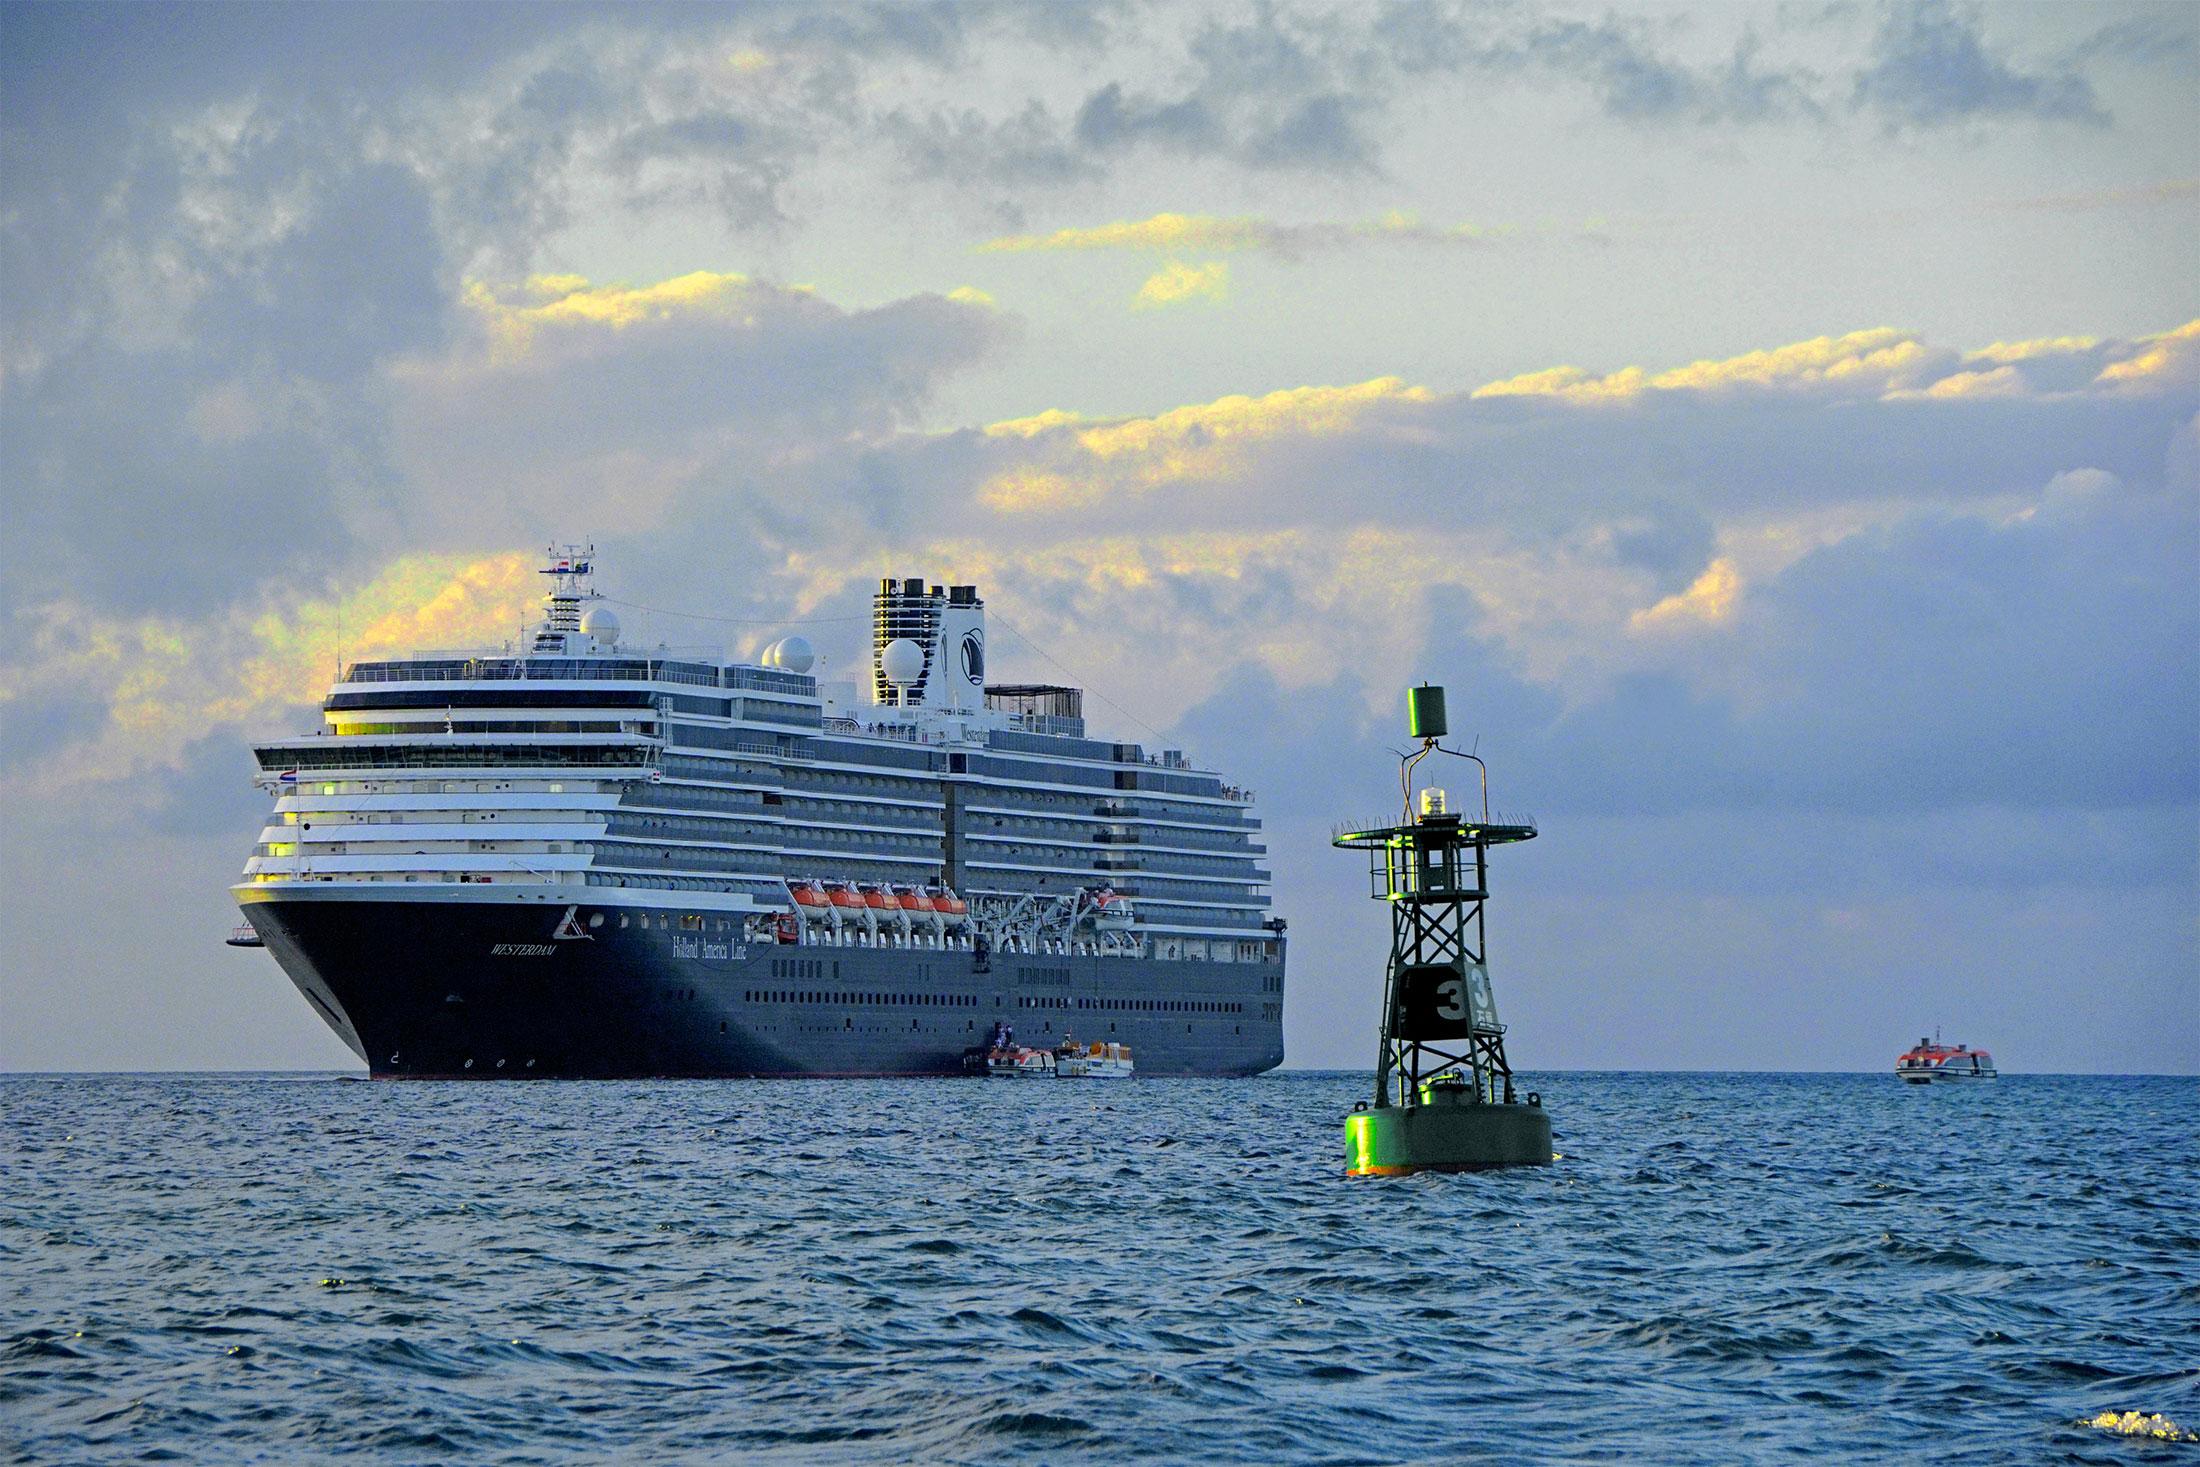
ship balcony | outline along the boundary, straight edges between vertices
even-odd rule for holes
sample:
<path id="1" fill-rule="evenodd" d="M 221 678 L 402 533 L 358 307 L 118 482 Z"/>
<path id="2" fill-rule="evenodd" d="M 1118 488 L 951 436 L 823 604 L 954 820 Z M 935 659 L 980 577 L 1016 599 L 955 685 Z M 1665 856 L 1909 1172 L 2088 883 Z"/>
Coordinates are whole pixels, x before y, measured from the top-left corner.
<path id="1" fill-rule="evenodd" d="M 1139 832 L 1125 831 L 1101 830 L 1094 833 L 1092 839 L 1096 844 L 1139 844 L 1143 840 Z"/>
<path id="2" fill-rule="evenodd" d="M 1137 819 L 1143 814 L 1142 808 L 1134 804 L 1115 801 L 1102 801 L 1095 805 L 1093 811 L 1095 816 L 1105 819 Z"/>
<path id="3" fill-rule="evenodd" d="M 458 873 L 473 881 L 488 877 L 507 882 L 527 881 L 561 883 L 582 880 L 592 858 L 585 854 L 558 854 L 533 852 L 491 853 L 443 852 L 252 857 L 245 865 L 244 876 L 249 882 L 387 879 L 441 879 L 441 873 Z"/>
<path id="4" fill-rule="evenodd" d="M 435 840 L 601 840 L 605 834 L 604 823 L 530 823 L 526 820 L 470 820 L 440 820 L 432 825 L 425 820 L 396 820 L 392 823 L 367 823 L 363 820 L 330 820 L 312 815 L 297 825 L 269 825 L 259 833 L 261 842 L 306 840 L 313 848 L 333 842 L 360 847 L 424 845 Z"/>
<path id="5" fill-rule="evenodd" d="M 1092 861 L 1092 869 L 1099 871 L 1131 871 L 1143 869 L 1143 859 L 1128 857 L 1101 857 Z"/>

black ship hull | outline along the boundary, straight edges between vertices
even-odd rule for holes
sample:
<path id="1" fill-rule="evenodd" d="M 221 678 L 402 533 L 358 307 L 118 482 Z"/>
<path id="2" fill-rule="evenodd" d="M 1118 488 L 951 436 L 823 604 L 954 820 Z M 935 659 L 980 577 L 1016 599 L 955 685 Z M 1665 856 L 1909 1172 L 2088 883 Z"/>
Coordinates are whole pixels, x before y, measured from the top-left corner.
<path id="1" fill-rule="evenodd" d="M 241 889 L 245 915 L 299 990 L 377 1078 L 569 1078 L 949 1075 L 963 1073 L 962 1056 L 1005 1019 L 1021 1042 L 1046 1048 L 1068 1037 L 1130 1045 L 1139 1075 L 1244 1076 L 1280 1064 L 1284 942 L 1263 933 L 1258 958 L 1235 962 L 1194 962 L 1083 954 L 974 953 L 956 949 L 744 942 L 739 923 L 724 916 L 455 892 L 450 899 L 387 900 L 353 886 L 279 893 Z"/>

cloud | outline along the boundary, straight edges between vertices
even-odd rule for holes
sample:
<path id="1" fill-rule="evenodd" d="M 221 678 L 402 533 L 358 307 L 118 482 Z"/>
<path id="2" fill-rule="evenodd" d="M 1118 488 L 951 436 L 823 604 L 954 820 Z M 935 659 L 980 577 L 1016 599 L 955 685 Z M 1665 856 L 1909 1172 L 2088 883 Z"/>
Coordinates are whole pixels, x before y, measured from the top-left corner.
<path id="1" fill-rule="evenodd" d="M 2168 332 L 2119 343 L 2078 337 L 1996 344 L 1966 355 L 1930 346 L 1911 333 L 1885 328 L 1826 337 L 1651 374 L 1633 366 L 1601 377 L 1574 367 L 1557 366 L 1475 388 L 1475 398 L 1554 397 L 1578 402 L 1627 401 L 1658 393 L 1712 393 L 1753 390 L 1859 398 L 2037 396 L 2063 391 L 2100 390 L 2167 392 L 2190 386 L 2200 374 L 2200 320 Z"/>
<path id="2" fill-rule="evenodd" d="M 1713 561 L 1685 591 L 1671 595 L 1630 617 L 1630 628 L 1643 632 L 1659 632 L 1691 625 L 1715 625 L 1731 620 L 1745 584 L 1734 561 L 1723 556 Z"/>
<path id="3" fill-rule="evenodd" d="M 1284 224 L 1256 217 L 1221 218 L 1162 213 L 1141 221 L 1123 221 L 1090 228 L 1066 228 L 1047 235 L 1004 236 L 976 247 L 983 253 L 1115 250 L 1169 252 L 1192 251 L 1266 251 L 1288 256 L 1379 241 L 1451 245 L 1479 243 L 1488 233 L 1474 226 L 1431 227 L 1399 214 L 1360 223 L 1319 222 Z"/>
<path id="4" fill-rule="evenodd" d="M 1476 398 L 1545 395 L 1581 401 L 1632 399 L 1651 392 L 1711 392 L 1750 388 L 1801 391 L 1835 390 L 1873 396 L 1917 382 L 1936 363 L 1951 360 L 1948 353 L 1931 353 L 1912 335 L 1885 328 L 1813 340 L 1716 361 L 1706 360 L 1654 375 L 1632 367 L 1600 378 L 1572 366 L 1548 369 L 1485 385 L 1475 390 Z"/>
<path id="5" fill-rule="evenodd" d="M 1575 77 L 1595 91 L 1607 116 L 1634 122 L 1758 123 L 1821 115 L 1822 109 L 1811 93 L 1816 77 L 1801 69 L 1762 71 L 1756 62 L 1761 45 L 1753 32 L 1744 32 L 1723 64 L 1697 67 L 1658 52 L 1646 39 L 1647 26 L 1609 17 L 1595 24 L 1555 18 L 1538 18 L 1521 37 L 1498 40 L 1474 59 L 1484 71 L 1545 70 Z"/>
<path id="6" fill-rule="evenodd" d="M 987 481 L 979 497 L 998 508 L 1017 510 L 1095 502 L 1172 483 L 1243 480 L 1269 445 L 1347 435 L 1378 418 L 1386 406 L 1430 401 L 1432 394 L 1393 377 L 1342 387 L 1312 387 L 1279 391 L 1258 398 L 1236 395 L 1147 417 L 1089 421 L 1073 414 L 1054 412 L 988 425 L 986 438 L 1016 443 L 1016 464 Z"/>
<path id="7" fill-rule="evenodd" d="M 724 274 L 696 272 L 651 285 L 594 284 L 572 277 L 538 277 L 509 287 L 475 283 L 465 294 L 471 329 L 451 351 L 395 364 L 390 375 L 393 456 L 414 489 L 409 517 L 416 532 L 474 542 L 523 524 L 538 539 L 575 525 L 617 524 L 645 532 L 682 496 L 724 479 L 793 465 L 854 443 L 883 441 L 908 428 L 944 382 L 1011 338 L 1014 323 L 980 299 L 926 294 L 851 312 L 808 292 Z"/>
<path id="8" fill-rule="evenodd" d="M 6 713 L 11 797 L 75 787 L 115 787 L 162 768 L 178 768 L 209 727 L 282 722 L 292 710 L 318 701 L 341 657 L 346 661 L 405 655 L 418 648 L 495 645 L 516 635 L 518 613 L 538 592 L 529 557 L 510 552 L 473 560 L 452 556 L 401 556 L 356 590 L 338 599 L 303 598 L 287 587 L 270 586 L 255 604 L 226 607 L 209 616 L 116 618 L 79 603 L 51 600 L 23 610 L 24 644 L 0 673 L 0 710 Z M 50 737 L 55 717 L 71 720 L 66 740 Z"/>
<path id="9" fill-rule="evenodd" d="M 1939 126 L 2003 117 L 2105 126 L 2110 120 L 2089 80 L 2075 70 L 2021 71 L 1996 54 L 1983 38 L 1978 9 L 1941 0 L 1913 0 L 1886 8 L 1874 39 L 1869 64 L 1855 74 L 1853 104 L 1875 110 L 1890 128 Z"/>
<path id="10" fill-rule="evenodd" d="M 1134 308 L 1161 307 L 1198 299 L 1219 300 L 1227 296 L 1229 284 L 1229 266 L 1221 261 L 1192 265 L 1171 261 L 1143 283 L 1134 301 Z"/>

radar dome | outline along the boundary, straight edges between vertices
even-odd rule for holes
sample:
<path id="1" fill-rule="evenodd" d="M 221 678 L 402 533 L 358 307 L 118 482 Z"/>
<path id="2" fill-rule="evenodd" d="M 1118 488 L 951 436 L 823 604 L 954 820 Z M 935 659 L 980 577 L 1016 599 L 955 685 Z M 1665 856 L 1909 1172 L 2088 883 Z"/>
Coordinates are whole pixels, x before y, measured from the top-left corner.
<path id="1" fill-rule="evenodd" d="M 591 608 L 582 616 L 581 627 L 583 634 L 606 646 L 616 645 L 621 629 L 620 622 L 616 614 L 606 607 L 596 606 Z"/>
<path id="2" fill-rule="evenodd" d="M 880 668 L 887 682 L 896 685 L 912 685 L 922 680 L 924 669 L 924 650 L 918 643 L 908 638 L 897 638 L 887 643 L 880 656 Z"/>
<path id="3" fill-rule="evenodd" d="M 808 674 L 816 661 L 814 650 L 805 638 L 795 634 L 776 642 L 766 650 L 763 659 L 766 665 L 797 674 Z"/>

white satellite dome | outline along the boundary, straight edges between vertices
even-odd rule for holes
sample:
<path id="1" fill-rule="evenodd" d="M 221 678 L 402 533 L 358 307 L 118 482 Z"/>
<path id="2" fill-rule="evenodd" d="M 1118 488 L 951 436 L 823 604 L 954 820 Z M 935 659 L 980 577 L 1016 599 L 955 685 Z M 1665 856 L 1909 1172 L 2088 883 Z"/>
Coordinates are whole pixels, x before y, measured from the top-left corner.
<path id="1" fill-rule="evenodd" d="M 924 651 L 920 644 L 908 638 L 897 638 L 887 643 L 880 656 L 880 667 L 886 682 L 896 685 L 912 685 L 922 680 L 924 669 Z"/>
<path id="2" fill-rule="evenodd" d="M 619 618 L 609 608 L 598 605 L 590 608 L 581 618 L 581 632 L 604 646 L 616 645 L 621 629 Z"/>
<path id="3" fill-rule="evenodd" d="M 763 664 L 797 674 L 807 674 L 815 664 L 816 658 L 813 647 L 806 639 L 798 635 L 792 635 L 772 644 L 763 655 Z"/>

